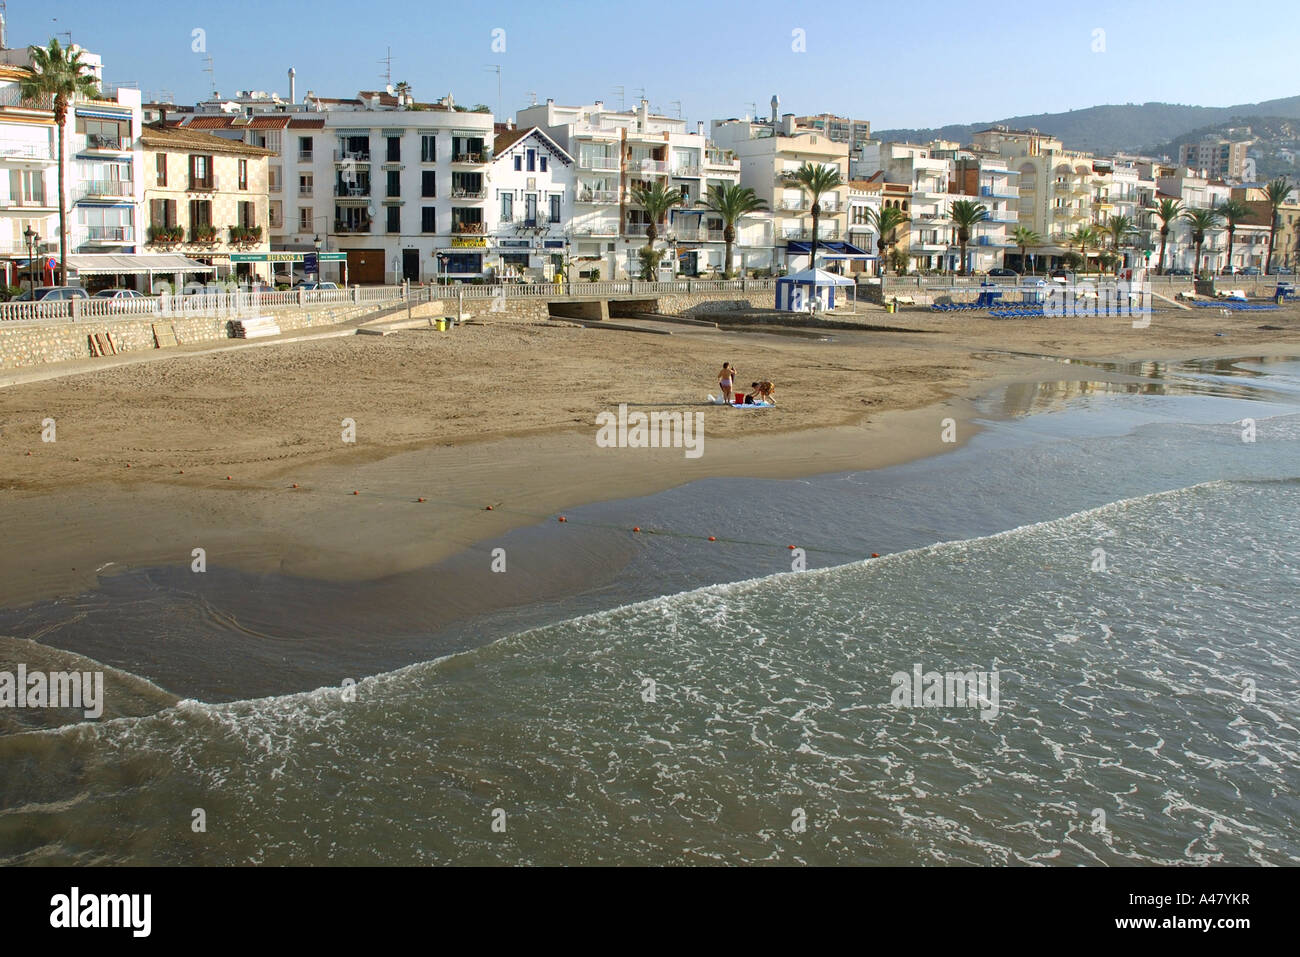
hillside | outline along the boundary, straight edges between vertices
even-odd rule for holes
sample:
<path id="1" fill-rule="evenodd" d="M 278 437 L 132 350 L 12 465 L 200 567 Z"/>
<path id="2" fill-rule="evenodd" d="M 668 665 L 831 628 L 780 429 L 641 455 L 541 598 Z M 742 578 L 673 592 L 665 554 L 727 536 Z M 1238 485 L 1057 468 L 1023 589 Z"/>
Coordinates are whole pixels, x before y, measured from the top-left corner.
<path id="1" fill-rule="evenodd" d="M 874 130 L 873 137 L 878 139 L 923 142 L 937 138 L 969 143 L 972 133 L 993 125 L 1003 125 L 1016 129 L 1034 128 L 1060 138 L 1067 147 L 1103 153 L 1138 152 L 1151 149 L 1153 145 L 1169 143 L 1198 130 L 1205 130 L 1241 119 L 1236 125 L 1246 125 L 1245 118 L 1300 119 L 1300 95 L 1258 103 L 1223 107 L 1204 107 L 1163 103 L 1104 105 L 1066 112 L 1018 116 L 970 124 L 955 124 L 938 128 Z"/>

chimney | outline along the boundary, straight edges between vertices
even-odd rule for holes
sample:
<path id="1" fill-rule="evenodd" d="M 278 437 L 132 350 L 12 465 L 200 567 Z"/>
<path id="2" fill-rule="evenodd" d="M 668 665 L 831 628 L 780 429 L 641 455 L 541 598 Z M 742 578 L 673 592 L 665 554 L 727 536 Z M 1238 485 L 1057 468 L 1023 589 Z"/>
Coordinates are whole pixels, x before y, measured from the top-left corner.
<path id="1" fill-rule="evenodd" d="M 603 111 L 604 104 L 602 100 L 596 100 L 594 103 L 594 108 L 598 111 Z"/>
<path id="2" fill-rule="evenodd" d="M 794 113 L 786 113 L 781 118 L 781 135 L 788 136 L 794 136 L 796 128 Z"/>
<path id="3" fill-rule="evenodd" d="M 638 114 L 641 128 L 643 131 L 648 124 L 649 114 L 649 101 L 643 98 L 640 101 Z"/>
<path id="4" fill-rule="evenodd" d="M 704 136 L 704 121 L 697 121 L 697 135 Z"/>
<path id="5" fill-rule="evenodd" d="M 291 104 L 296 103 L 296 73 L 295 69 L 291 67 L 288 71 L 289 89 L 289 100 Z"/>
<path id="6" fill-rule="evenodd" d="M 6 49 L 5 40 L 6 25 L 3 13 L 0 13 L 0 50 Z"/>

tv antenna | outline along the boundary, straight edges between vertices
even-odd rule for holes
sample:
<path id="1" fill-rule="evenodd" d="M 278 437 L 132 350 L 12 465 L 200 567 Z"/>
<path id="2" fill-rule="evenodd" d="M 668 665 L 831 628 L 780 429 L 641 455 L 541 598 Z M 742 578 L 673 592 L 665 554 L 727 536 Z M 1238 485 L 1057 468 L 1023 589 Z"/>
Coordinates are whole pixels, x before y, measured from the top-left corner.
<path id="1" fill-rule="evenodd" d="M 213 96 L 216 96 L 215 75 L 214 63 L 212 55 L 207 55 L 204 59 L 205 66 L 202 68 L 204 72 L 208 73 L 210 78 L 210 88 Z"/>
<path id="2" fill-rule="evenodd" d="M 527 95 L 530 97 L 530 105 L 535 106 L 537 105 L 537 91 L 528 91 Z"/>
<path id="3" fill-rule="evenodd" d="M 745 104 L 750 107 L 749 114 L 751 120 L 757 119 L 757 103 L 752 101 Z"/>
<path id="4" fill-rule="evenodd" d="M 385 65 L 385 71 L 381 76 L 385 82 L 385 89 L 392 84 L 391 75 L 392 77 L 391 64 L 393 59 L 391 55 L 391 47 L 386 47 L 386 56 L 376 61 Z"/>
<path id="5" fill-rule="evenodd" d="M 647 98 L 646 97 L 646 91 L 644 87 L 642 87 L 634 91 L 638 104 L 640 100 Z"/>
<path id="6" fill-rule="evenodd" d="M 501 117 L 503 107 L 502 100 L 502 92 L 501 81 L 502 73 L 500 64 L 492 64 L 484 68 L 490 72 L 495 72 L 498 83 L 498 105 L 497 118 Z"/>
<path id="7" fill-rule="evenodd" d="M 625 89 L 623 85 L 614 86 L 614 92 L 617 96 L 619 101 L 619 108 L 620 112 L 625 111 Z"/>
<path id="8" fill-rule="evenodd" d="M 676 115 L 679 119 L 682 118 L 682 102 L 678 99 L 670 101 L 670 106 L 676 109 Z"/>

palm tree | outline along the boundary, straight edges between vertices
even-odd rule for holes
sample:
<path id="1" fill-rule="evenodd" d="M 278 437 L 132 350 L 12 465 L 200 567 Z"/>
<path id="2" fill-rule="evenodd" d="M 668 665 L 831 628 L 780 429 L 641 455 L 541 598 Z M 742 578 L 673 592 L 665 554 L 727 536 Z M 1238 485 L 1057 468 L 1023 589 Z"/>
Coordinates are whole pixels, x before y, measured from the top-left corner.
<path id="1" fill-rule="evenodd" d="M 736 236 L 736 223 L 746 214 L 768 210 L 767 204 L 757 196 L 752 188 L 741 187 L 737 184 L 720 184 L 712 186 L 704 204 L 720 216 L 724 223 L 723 237 L 725 245 L 724 276 L 731 277 L 733 246 Z"/>
<path id="2" fill-rule="evenodd" d="M 657 224 L 664 219 L 670 209 L 683 203 L 683 195 L 677 188 L 666 188 L 660 180 L 649 186 L 634 186 L 631 191 L 631 200 L 644 208 L 648 219 L 646 230 L 647 242 L 643 255 L 645 262 L 653 252 L 654 242 L 658 235 Z"/>
<path id="3" fill-rule="evenodd" d="M 39 101 L 47 97 L 52 98 L 54 115 L 58 134 L 58 176 L 60 272 L 59 285 L 67 285 L 67 235 L 65 177 L 65 129 L 69 106 L 77 97 L 92 98 L 99 96 L 98 86 L 89 65 L 82 63 L 79 51 L 66 50 L 52 37 L 47 48 L 32 46 L 29 50 L 33 73 L 20 81 L 20 97 L 24 100 Z"/>
<path id="4" fill-rule="evenodd" d="M 909 221 L 909 217 L 899 207 L 885 206 L 879 209 L 869 208 L 867 212 L 868 225 L 872 227 L 878 234 L 877 247 L 882 272 L 887 271 L 888 263 L 885 253 L 886 248 L 895 242 L 894 235 L 895 230 Z"/>
<path id="5" fill-rule="evenodd" d="M 956 200 L 951 204 L 950 215 L 957 229 L 957 238 L 960 249 L 961 263 L 958 275 L 966 275 L 968 271 L 968 265 L 966 255 L 966 250 L 970 235 L 970 230 L 978 223 L 988 218 L 988 211 L 984 205 L 968 200 Z"/>
<path id="6" fill-rule="evenodd" d="M 1172 198 L 1163 198 L 1155 214 L 1161 219 L 1160 235 L 1161 239 L 1159 270 L 1160 275 L 1165 275 L 1165 259 L 1168 237 L 1172 223 L 1181 218 L 1186 211 L 1181 200 Z"/>
<path id="7" fill-rule="evenodd" d="M 1189 225 L 1192 231 L 1192 237 L 1196 250 L 1193 274 L 1199 276 L 1202 260 L 1202 249 L 1206 233 L 1210 230 L 1221 227 L 1222 221 L 1219 213 L 1216 209 L 1196 208 L 1183 210 L 1182 217 Z"/>
<path id="8" fill-rule="evenodd" d="M 1087 249 L 1091 245 L 1100 245 L 1100 237 L 1095 229 L 1090 226 L 1080 226 L 1069 238 L 1070 244 L 1079 244 L 1083 263 L 1083 269 L 1086 275 L 1088 271 Z"/>
<path id="9" fill-rule="evenodd" d="M 821 211 L 820 199 L 823 194 L 833 191 L 842 185 L 841 174 L 837 166 L 826 166 L 805 162 L 788 177 L 793 185 L 797 185 L 811 194 L 812 198 L 811 212 L 812 216 L 812 237 L 810 257 L 810 267 L 815 268 L 816 264 L 815 260 L 818 243 L 818 234 Z"/>
<path id="10" fill-rule="evenodd" d="M 1112 248 L 1118 260 L 1116 267 L 1117 275 L 1119 270 L 1119 266 L 1123 261 L 1122 257 L 1119 252 L 1122 244 L 1134 229 L 1134 223 L 1131 217 L 1121 215 L 1109 217 L 1105 223 L 1105 230 L 1111 241 Z"/>
<path id="11" fill-rule="evenodd" d="M 1253 210 L 1241 200 L 1229 199 L 1219 204 L 1215 210 L 1226 223 L 1228 235 L 1227 267 L 1231 273 L 1232 267 L 1232 256 L 1235 239 L 1235 230 L 1239 221 L 1250 218 L 1253 214 Z"/>
<path id="12" fill-rule="evenodd" d="M 1293 188 L 1290 184 L 1279 178 L 1272 181 L 1265 187 L 1265 198 L 1271 208 L 1269 243 L 1269 253 L 1265 263 L 1265 273 L 1267 276 L 1272 261 L 1276 232 L 1280 222 L 1280 207 L 1286 203 Z"/>
<path id="13" fill-rule="evenodd" d="M 1026 258 L 1026 249 L 1039 246 L 1043 242 L 1040 234 L 1026 226 L 1018 226 L 1015 230 L 1012 238 L 1014 243 L 1020 250 L 1022 272 L 1023 272 Z"/>

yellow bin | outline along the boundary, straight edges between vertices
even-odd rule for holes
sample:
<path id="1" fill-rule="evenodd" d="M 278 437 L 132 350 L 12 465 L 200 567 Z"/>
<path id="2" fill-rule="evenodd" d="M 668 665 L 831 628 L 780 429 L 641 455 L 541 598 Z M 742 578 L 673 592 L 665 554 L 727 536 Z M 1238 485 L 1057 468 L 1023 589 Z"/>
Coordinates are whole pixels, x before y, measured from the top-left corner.
<path id="1" fill-rule="evenodd" d="M 436 321 L 436 327 L 438 331 L 446 331 L 446 323 L 445 318 L 437 318 Z"/>

